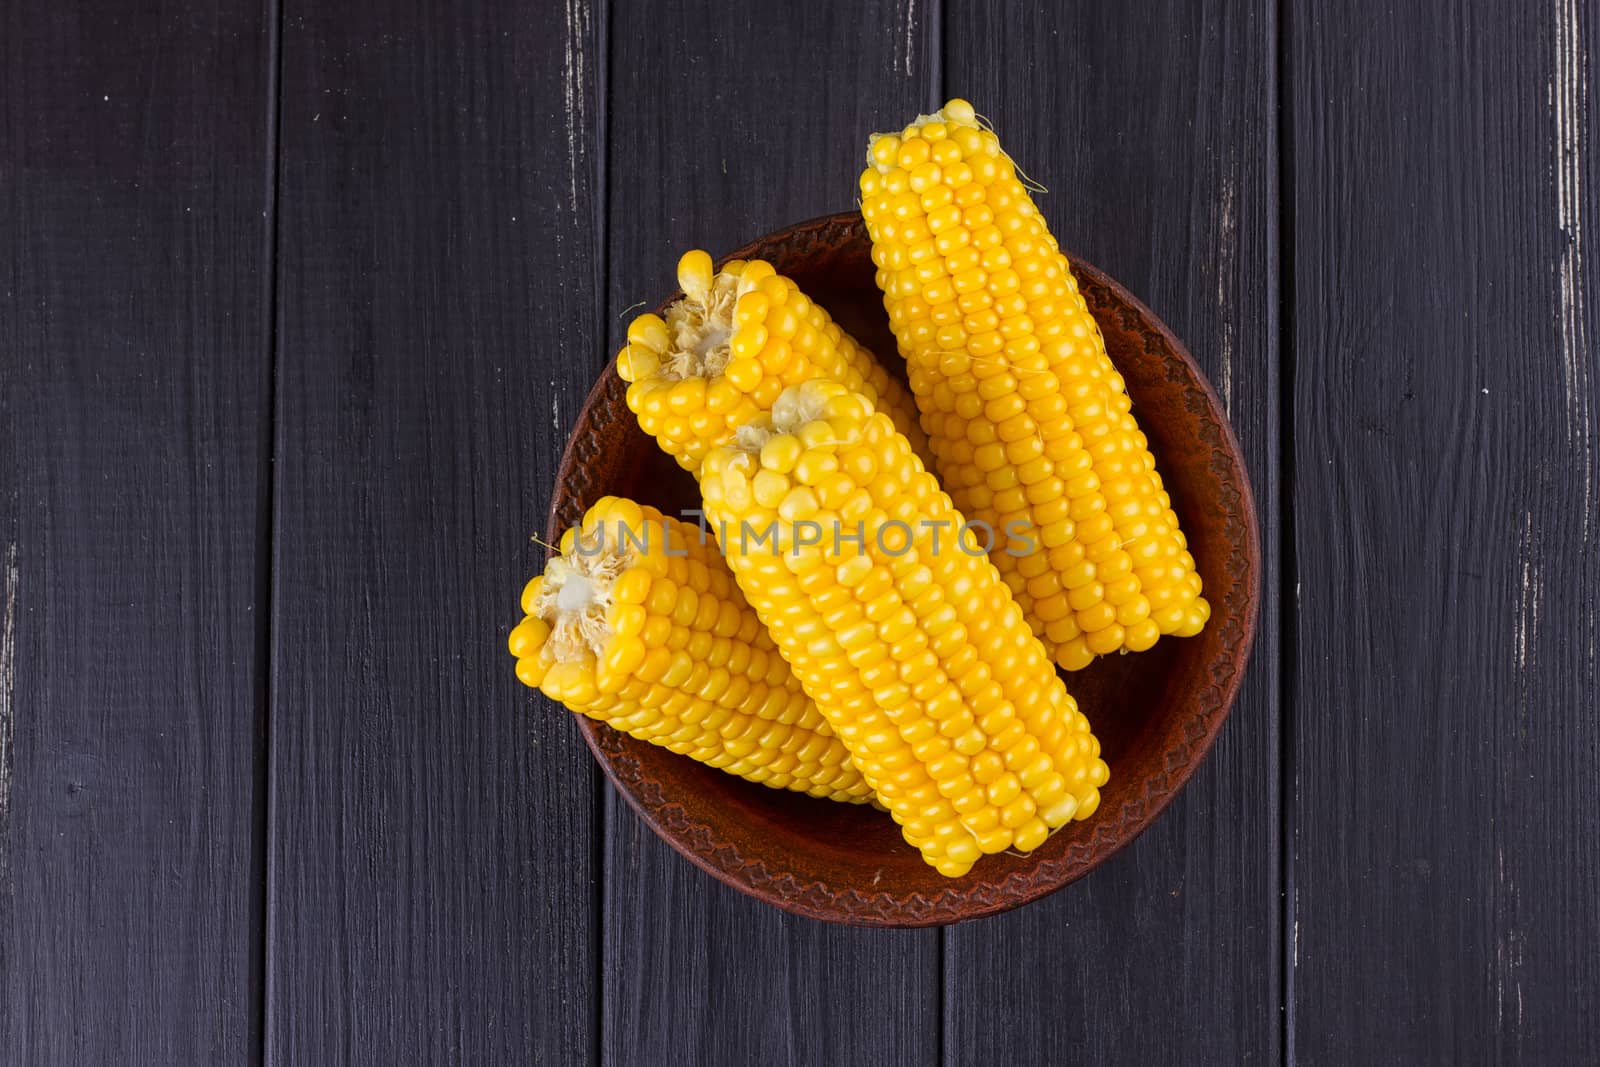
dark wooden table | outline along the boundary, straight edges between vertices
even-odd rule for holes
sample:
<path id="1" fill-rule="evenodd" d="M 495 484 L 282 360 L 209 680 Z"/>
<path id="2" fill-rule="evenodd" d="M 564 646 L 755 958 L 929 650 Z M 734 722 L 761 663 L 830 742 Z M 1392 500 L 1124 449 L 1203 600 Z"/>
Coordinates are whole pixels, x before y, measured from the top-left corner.
<path id="1" fill-rule="evenodd" d="M 304 0 L 5 2 L 0 10 L 0 1062 L 11 1064 L 1131 1064 L 1600 1063 L 1600 293 L 1585 244 L 1600 238 L 1600 14 L 1580 0 L 1447 4 L 1093 0 L 1041 11 L 951 0 L 835 4 Z M 1052 189 L 1041 202 L 1063 243 L 1126 283 L 1185 338 L 1225 401 L 1251 465 L 1266 545 L 1266 602 L 1245 692 L 1206 766 L 1151 832 L 1080 884 L 1013 914 L 943 930 L 866 932 L 795 919 L 726 891 L 658 842 L 602 782 L 569 716 L 521 688 L 504 649 L 567 428 L 637 302 L 662 296 L 683 248 L 727 249 L 783 224 L 852 205 L 865 136 L 959 93 L 992 117 L 1022 166 Z"/>

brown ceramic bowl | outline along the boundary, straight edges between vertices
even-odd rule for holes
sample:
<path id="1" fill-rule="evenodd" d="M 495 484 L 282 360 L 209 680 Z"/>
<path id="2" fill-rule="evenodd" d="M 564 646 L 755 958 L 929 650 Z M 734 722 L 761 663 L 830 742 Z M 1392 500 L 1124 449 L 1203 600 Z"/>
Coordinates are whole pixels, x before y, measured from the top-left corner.
<path id="1" fill-rule="evenodd" d="M 920 859 L 885 813 L 869 807 L 833 803 L 752 784 L 580 718 L 586 739 L 613 784 L 652 829 L 695 865 L 744 893 L 794 913 L 830 921 L 873 926 L 926 926 L 991 914 L 1037 899 L 1086 874 L 1141 832 L 1172 799 L 1207 752 L 1234 699 L 1255 629 L 1260 548 L 1246 469 L 1219 402 L 1182 344 L 1145 306 L 1095 268 L 1075 259 L 1072 267 L 1127 386 L 1203 576 L 1213 615 L 1204 633 L 1191 639 L 1163 638 L 1151 652 L 1107 658 L 1066 679 L 1098 735 L 1112 773 L 1096 815 L 1063 828 L 1032 854 L 984 856 L 967 876 L 946 880 Z M 624 384 L 609 366 L 588 397 L 560 465 L 548 526 L 551 544 L 601 495 L 625 495 L 672 513 L 699 503 L 694 483 L 639 430 L 624 401 Z M 862 222 L 855 214 L 839 214 L 796 225 L 753 242 L 729 258 L 764 258 L 795 281 L 897 373 L 904 373 L 889 332 Z"/>

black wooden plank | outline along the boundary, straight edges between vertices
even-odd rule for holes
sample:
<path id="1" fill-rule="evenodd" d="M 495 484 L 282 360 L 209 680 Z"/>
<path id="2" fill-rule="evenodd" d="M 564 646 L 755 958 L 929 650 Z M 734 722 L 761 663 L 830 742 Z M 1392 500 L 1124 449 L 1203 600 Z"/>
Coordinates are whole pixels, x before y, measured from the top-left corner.
<path id="1" fill-rule="evenodd" d="M 609 806 L 606 890 L 604 1039 L 603 1062 L 624 1065 L 664 1064 L 919 1065 L 937 1061 L 939 1004 L 937 931 L 861 930 L 799 918 L 737 895 L 689 866 L 613 796 Z"/>
<path id="2" fill-rule="evenodd" d="M 269 384 L 267 294 L 269 34 L 259 1 L 159 6 L 116 0 L 88 12 L 67 4 L 8 4 L 0 14 L 0 638 L 0 1061 L 10 1064 L 247 1062 L 257 1048 L 260 946 L 259 708 Z"/>
<path id="3" fill-rule="evenodd" d="M 684 0 L 662 3 L 619 0 L 613 11 L 608 140 L 611 352 L 621 343 L 631 304 L 656 301 L 677 288 L 673 270 L 680 252 L 695 246 L 720 254 L 785 224 L 854 206 L 867 134 L 925 109 L 936 69 L 926 5 L 910 0 L 876 0 L 858 5 L 726 5 Z M 608 1063 L 922 1064 L 937 1058 L 939 1002 L 937 932 L 862 931 L 796 919 L 740 896 L 691 867 L 645 829 L 620 799 L 608 798 L 604 906 L 604 1061 Z"/>
<path id="4" fill-rule="evenodd" d="M 1276 188 L 1273 123 L 1274 29 L 1272 6 L 1265 2 L 1192 4 L 1171 0 L 1152 6 L 1095 1 L 1048 13 L 1006 14 L 990 4 L 947 4 L 945 87 L 989 117 L 1021 168 L 1053 191 L 1038 200 L 1061 244 L 1110 272 L 1148 303 L 1185 340 L 1224 400 L 1250 465 L 1266 554 L 1260 627 L 1244 690 L 1212 754 L 1178 800 L 1141 839 L 1084 881 L 1019 912 L 955 928 L 947 934 L 945 1061 L 952 1064 L 1038 1062 L 1043 1049 L 1071 1063 L 1263 1063 L 1278 1058 L 1278 735 L 1277 483 Z"/>
<path id="5" fill-rule="evenodd" d="M 1294 452 L 1292 501 L 1299 580 L 1293 799 L 1291 1051 L 1301 1063 L 1600 1063 L 1600 1024 L 1592 1009 L 1599 984 L 1600 732 L 1596 644 L 1600 591 L 1600 369 L 1596 289 L 1584 233 L 1599 218 L 1595 67 L 1600 18 L 1577 0 L 1530 5 L 1352 5 L 1335 20 L 1308 3 L 1292 11 Z"/>
<path id="6" fill-rule="evenodd" d="M 545 556 L 528 538 L 542 526 L 554 462 L 601 350 L 596 125 L 603 14 L 576 0 L 561 7 L 480 0 L 400 9 L 389 3 L 291 3 L 286 6 L 283 47 L 280 367 L 274 641 L 268 1061 L 288 1063 L 584 1063 L 594 1056 L 599 791 L 592 763 L 571 723 L 518 684 L 503 639 L 518 618 L 519 590 Z"/>

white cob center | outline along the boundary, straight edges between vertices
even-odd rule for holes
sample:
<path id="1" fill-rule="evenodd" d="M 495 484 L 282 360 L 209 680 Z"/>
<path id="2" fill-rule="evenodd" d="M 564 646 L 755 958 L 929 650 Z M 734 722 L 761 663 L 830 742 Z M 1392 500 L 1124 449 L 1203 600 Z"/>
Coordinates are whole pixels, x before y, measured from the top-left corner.
<path id="1" fill-rule="evenodd" d="M 738 277 L 722 271 L 716 275 L 709 288 L 696 292 L 689 292 L 669 308 L 666 315 L 671 347 L 661 362 L 660 377 L 673 381 L 696 377 L 714 377 L 722 373 L 730 358 L 730 342 L 733 332 L 733 313 L 738 294 Z"/>
<path id="2" fill-rule="evenodd" d="M 612 601 L 612 588 L 616 579 L 627 566 L 620 538 L 608 539 L 602 525 L 599 546 L 587 541 L 580 546 L 581 537 L 575 537 L 572 549 L 550 562 L 545 568 L 543 585 L 535 605 L 535 613 L 551 626 L 551 636 L 544 648 L 544 656 L 559 662 L 573 662 L 588 654 L 598 655 L 612 636 L 605 618 Z"/>
<path id="3" fill-rule="evenodd" d="M 777 433 L 796 434 L 806 425 L 822 418 L 828 396 L 825 391 L 811 387 L 811 383 L 805 382 L 785 389 L 774 402 L 771 419 L 773 428 Z"/>
<path id="4" fill-rule="evenodd" d="M 759 453 L 765 444 L 774 437 L 797 434 L 807 425 L 822 419 L 828 395 L 825 391 L 814 388 L 810 381 L 786 388 L 777 398 L 770 412 L 736 428 L 732 447 L 740 451 L 755 454 Z"/>

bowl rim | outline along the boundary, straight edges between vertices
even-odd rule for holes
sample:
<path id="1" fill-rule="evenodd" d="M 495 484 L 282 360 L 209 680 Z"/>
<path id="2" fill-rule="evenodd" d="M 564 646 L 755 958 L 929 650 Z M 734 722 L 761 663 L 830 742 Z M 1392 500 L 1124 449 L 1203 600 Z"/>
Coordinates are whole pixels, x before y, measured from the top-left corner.
<path id="1" fill-rule="evenodd" d="M 909 928 L 939 926 L 1000 913 L 1047 896 L 1086 875 L 1139 837 L 1174 799 L 1208 755 L 1239 694 L 1259 625 L 1262 563 L 1259 523 L 1247 464 L 1221 400 L 1188 349 L 1149 307 L 1098 267 L 1064 249 L 1075 275 L 1100 287 L 1137 318 L 1139 327 L 1163 346 L 1205 404 L 1207 420 L 1221 432 L 1211 451 L 1233 469 L 1237 500 L 1231 507 L 1244 536 L 1231 555 L 1243 555 L 1244 572 L 1235 576 L 1243 592 L 1239 635 L 1227 653 L 1210 662 L 1213 698 L 1183 715 L 1185 723 L 1202 722 L 1198 735 L 1185 730 L 1182 746 L 1166 745 L 1158 752 L 1166 773 L 1123 801 L 1118 818 L 1104 808 L 1095 815 L 1089 839 L 1070 846 L 1079 855 L 1064 862 L 1039 857 L 1039 864 L 1000 883 L 956 880 L 932 898 L 916 892 L 901 896 L 807 883 L 790 872 L 773 873 L 759 857 L 745 857 L 662 792 L 656 783 L 624 780 L 624 765 L 639 766 L 620 744 L 641 744 L 586 716 L 574 715 L 583 738 L 609 782 L 653 832 L 696 867 L 735 890 L 788 912 L 823 921 L 859 926 Z M 566 475 L 577 466 L 594 413 L 605 406 L 606 394 L 621 387 L 614 359 L 609 359 L 585 398 L 558 462 L 546 523 L 548 541 L 559 544 L 561 512 L 575 492 Z M 825 231 L 855 239 L 866 235 L 859 213 L 842 211 L 785 226 L 745 244 L 717 260 L 718 268 L 730 260 L 761 258 L 764 246 L 802 233 Z M 677 291 L 654 306 L 658 315 L 683 294 Z M 1184 757 L 1174 766 L 1171 758 L 1180 747 Z M 1217 678 L 1218 667 L 1226 668 L 1226 678 Z"/>

